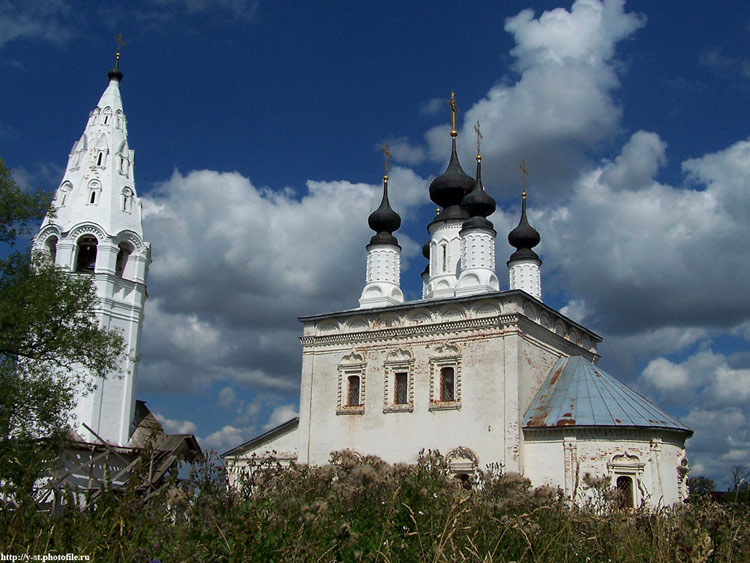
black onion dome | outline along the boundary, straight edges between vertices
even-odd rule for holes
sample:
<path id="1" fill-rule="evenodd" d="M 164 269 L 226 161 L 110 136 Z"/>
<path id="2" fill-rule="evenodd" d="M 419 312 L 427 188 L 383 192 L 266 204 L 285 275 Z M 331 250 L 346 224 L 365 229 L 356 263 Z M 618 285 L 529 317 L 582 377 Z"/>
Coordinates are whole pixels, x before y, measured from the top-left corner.
<path id="1" fill-rule="evenodd" d="M 539 233 L 529 224 L 526 214 L 526 198 L 524 193 L 522 204 L 522 209 L 521 218 L 517 227 L 510 232 L 508 236 L 508 240 L 511 245 L 517 249 L 510 257 L 509 262 L 521 259 L 534 259 L 539 260 L 538 255 L 531 249 L 541 241 Z"/>
<path id="2" fill-rule="evenodd" d="M 484 189 L 481 177 L 481 157 L 477 156 L 477 171 L 476 180 L 473 188 L 463 199 L 460 206 L 464 208 L 469 212 L 471 218 L 463 223 L 463 228 L 479 227 L 492 228 L 492 223 L 485 218 L 490 215 L 496 210 L 496 202 Z"/>
<path id="3" fill-rule="evenodd" d="M 456 148 L 456 140 L 453 136 L 452 143 L 452 150 L 449 164 L 445 172 L 433 180 L 429 188 L 429 192 L 431 200 L 438 205 L 444 208 L 460 205 L 464 197 L 474 186 L 474 179 L 463 170 L 458 159 Z"/>
<path id="4" fill-rule="evenodd" d="M 119 68 L 119 51 L 116 57 L 115 66 L 108 72 L 108 76 L 109 80 L 113 80 L 121 81 L 123 75 Z"/>
<path id="5" fill-rule="evenodd" d="M 380 205 L 368 218 L 368 224 L 372 230 L 377 233 L 372 238 L 369 244 L 379 243 L 398 244 L 397 239 L 391 234 L 401 226 L 401 218 L 390 206 L 388 198 L 388 182 L 387 177 L 384 179 L 383 196 Z"/>

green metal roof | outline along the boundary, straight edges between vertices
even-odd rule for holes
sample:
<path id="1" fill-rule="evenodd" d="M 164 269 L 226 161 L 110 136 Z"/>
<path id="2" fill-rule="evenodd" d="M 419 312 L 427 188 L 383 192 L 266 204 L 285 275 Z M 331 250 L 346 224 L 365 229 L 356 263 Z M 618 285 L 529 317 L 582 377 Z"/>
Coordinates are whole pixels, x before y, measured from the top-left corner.
<path id="1" fill-rule="evenodd" d="M 676 430 L 692 434 L 691 430 L 629 387 L 582 357 L 576 356 L 558 360 L 523 418 L 523 428 L 547 428 L 573 426 L 628 427 L 646 427 Z"/>

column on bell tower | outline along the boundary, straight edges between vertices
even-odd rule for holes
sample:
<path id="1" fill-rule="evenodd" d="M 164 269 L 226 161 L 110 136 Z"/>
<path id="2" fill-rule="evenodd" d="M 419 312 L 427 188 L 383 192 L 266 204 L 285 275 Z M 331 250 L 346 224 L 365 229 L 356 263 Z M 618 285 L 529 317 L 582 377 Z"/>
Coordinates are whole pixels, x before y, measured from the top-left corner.
<path id="1" fill-rule="evenodd" d="M 367 247 L 366 284 L 359 300 L 361 309 L 380 307 L 402 303 L 404 299 L 400 286 L 400 256 L 401 248 L 393 234 L 401 226 L 401 217 L 391 208 L 388 198 L 388 160 L 391 156 L 386 142 L 383 148 L 385 156 L 385 173 L 383 183 L 383 193 L 380 205 L 368 218 L 368 224 L 375 233 Z"/>
<path id="2" fill-rule="evenodd" d="M 95 311 L 103 328 L 120 331 L 127 344 L 127 350 L 116 371 L 104 379 L 85 373 L 84 378 L 95 387 L 90 393 L 82 386 L 77 395 L 73 426 L 84 441 L 98 441 L 85 427 L 84 423 L 110 443 L 124 445 L 128 444 L 135 407 L 135 394 L 141 325 L 146 297 L 146 281 L 150 260 L 150 243 L 144 241 L 141 223 L 142 208 L 136 192 L 134 177 L 134 151 L 129 148 L 126 121 L 119 88 L 123 75 L 119 68 L 120 53 L 118 49 L 114 68 L 108 72 L 108 85 L 96 106 L 89 115 L 83 134 L 73 145 L 63 177 L 52 202 L 54 213 L 48 214 L 33 242 L 34 250 L 75 275 L 91 276 L 100 303 Z"/>

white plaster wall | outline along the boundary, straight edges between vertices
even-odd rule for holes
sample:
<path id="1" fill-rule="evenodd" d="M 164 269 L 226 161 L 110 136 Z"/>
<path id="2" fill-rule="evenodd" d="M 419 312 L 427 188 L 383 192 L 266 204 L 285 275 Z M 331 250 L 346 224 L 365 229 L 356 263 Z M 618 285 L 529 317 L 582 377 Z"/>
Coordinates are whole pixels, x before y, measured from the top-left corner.
<path id="1" fill-rule="evenodd" d="M 421 448 L 439 449 L 444 455 L 460 445 L 475 452 L 482 467 L 489 463 L 501 463 L 509 470 L 521 470 L 521 417 L 562 351 L 529 335 L 519 327 L 517 314 L 524 308 L 516 296 L 476 297 L 458 304 L 452 301 L 362 312 L 359 316 L 330 317 L 305 322 L 303 341 L 299 461 L 317 464 L 327 463 L 331 451 L 349 448 L 363 454 L 374 454 L 389 462 L 415 462 Z M 460 396 L 457 404 L 437 405 L 431 402 L 431 361 L 446 355 L 459 357 Z M 397 351 L 399 357 L 410 358 L 410 374 L 413 378 L 413 404 L 392 408 L 387 366 Z M 347 409 L 338 404 L 346 397 L 345 378 L 340 374 L 344 357 L 357 364 L 364 364 L 364 408 Z M 566 352 L 586 353 L 546 329 L 527 321 L 527 326 L 546 334 Z M 445 350 L 452 346 L 456 353 Z"/>
<path id="2" fill-rule="evenodd" d="M 632 468 L 637 483 L 636 502 L 652 507 L 670 505 L 682 501 L 685 497 L 678 470 L 685 456 L 684 439 L 674 433 L 647 429 L 581 430 L 570 428 L 566 430 L 527 433 L 524 445 L 524 475 L 530 479 L 535 486 L 548 485 L 562 489 L 570 499 L 575 495 L 578 502 L 585 500 L 588 491 L 582 479 L 586 473 L 596 476 L 611 476 L 613 485 L 618 474 L 627 475 Z M 572 438 L 573 448 L 567 459 L 563 443 L 566 436 Z"/>

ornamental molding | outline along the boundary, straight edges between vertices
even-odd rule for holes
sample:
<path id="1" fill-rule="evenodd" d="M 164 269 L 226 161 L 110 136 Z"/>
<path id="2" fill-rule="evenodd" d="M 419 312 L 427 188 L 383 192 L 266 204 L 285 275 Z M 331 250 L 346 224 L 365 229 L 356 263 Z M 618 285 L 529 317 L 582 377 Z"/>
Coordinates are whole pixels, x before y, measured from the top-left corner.
<path id="1" fill-rule="evenodd" d="M 104 231 L 100 228 L 98 226 L 89 224 L 90 225 L 82 225 L 75 228 L 68 234 L 67 238 L 74 240 L 76 240 L 82 236 L 87 235 L 92 235 L 96 237 L 98 242 L 101 242 L 108 238 Z"/>
<path id="2" fill-rule="evenodd" d="M 118 245 L 121 242 L 129 242 L 139 251 L 143 248 L 144 244 L 142 239 L 139 235 L 132 231 L 122 231 L 115 237 L 115 241 Z"/>
<path id="3" fill-rule="evenodd" d="M 59 229 L 56 225 L 49 225 L 40 231 L 36 237 L 37 241 L 42 242 L 46 241 L 50 236 L 56 236 L 59 240 L 61 237 L 61 233 Z"/>
<path id="4" fill-rule="evenodd" d="M 448 332 L 461 332 L 491 328 L 503 329 L 508 326 L 518 324 L 519 314 L 509 314 L 490 317 L 485 317 L 455 321 L 447 321 L 428 324 L 383 328 L 372 330 L 314 336 L 304 336 L 300 338 L 303 346 L 316 345 L 333 345 L 343 343 L 361 342 L 365 339 L 369 342 L 414 337 L 418 337 L 435 334 L 444 334 Z"/>

